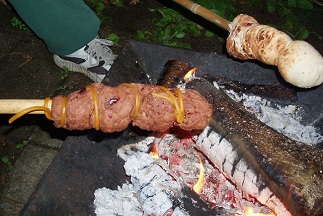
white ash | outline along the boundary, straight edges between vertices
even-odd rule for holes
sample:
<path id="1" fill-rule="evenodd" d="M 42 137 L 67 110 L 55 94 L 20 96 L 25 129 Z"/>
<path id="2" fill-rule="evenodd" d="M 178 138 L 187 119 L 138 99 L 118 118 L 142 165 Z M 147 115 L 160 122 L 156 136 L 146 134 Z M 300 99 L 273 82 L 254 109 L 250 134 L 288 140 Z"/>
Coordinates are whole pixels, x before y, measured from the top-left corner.
<path id="1" fill-rule="evenodd" d="M 124 184 L 116 190 L 112 190 L 104 187 L 96 190 L 94 194 L 95 195 L 95 199 L 94 203 L 96 207 L 95 211 L 96 215 L 100 216 L 115 215 L 125 215 L 142 216 L 143 214 L 135 191 L 132 184 Z"/>
<path id="2" fill-rule="evenodd" d="M 314 126 L 307 125 L 303 125 L 300 123 L 301 117 L 300 113 L 302 108 L 295 105 L 291 105 L 283 106 L 262 98 L 258 96 L 243 94 L 240 96 L 232 90 L 227 90 L 229 91 L 225 91 L 228 95 L 236 101 L 243 103 L 243 104 L 247 110 L 255 114 L 258 119 L 270 127 L 285 135 L 291 139 L 304 143 L 311 145 L 317 144 L 323 141 L 323 137 Z"/>
<path id="3" fill-rule="evenodd" d="M 131 176 L 131 184 L 124 185 L 117 190 L 103 189 L 105 188 L 98 189 L 95 193 L 95 200 L 94 202 L 96 209 L 95 213 L 99 216 L 101 212 L 114 212 L 109 215 L 163 215 L 171 210 L 172 215 L 184 216 L 189 214 L 181 207 L 181 187 L 179 183 L 173 180 L 171 176 L 166 173 L 157 163 L 154 163 L 154 159 L 147 153 L 149 149 L 149 145 L 154 138 L 149 136 L 148 138 L 138 143 L 124 146 L 118 150 L 118 153 L 121 158 L 125 160 L 124 168 L 127 175 Z"/>

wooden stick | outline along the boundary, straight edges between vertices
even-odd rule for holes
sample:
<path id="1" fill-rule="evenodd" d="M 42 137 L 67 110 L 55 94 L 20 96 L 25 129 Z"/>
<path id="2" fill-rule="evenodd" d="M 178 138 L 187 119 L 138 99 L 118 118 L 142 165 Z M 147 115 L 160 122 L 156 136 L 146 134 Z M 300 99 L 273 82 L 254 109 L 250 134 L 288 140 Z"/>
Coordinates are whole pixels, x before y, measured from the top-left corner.
<path id="1" fill-rule="evenodd" d="M 0 102 L 0 114 L 15 114 L 21 111 L 31 107 L 38 106 L 44 107 L 44 104 L 45 100 L 43 99 L 1 99 Z M 50 110 L 51 110 L 51 106 L 52 102 L 51 100 L 48 100 L 48 103 L 46 107 Z M 44 114 L 44 111 L 33 111 L 35 112 L 31 112 L 30 114 Z"/>
<path id="2" fill-rule="evenodd" d="M 198 15 L 223 28 L 229 31 L 230 31 L 230 21 L 227 20 L 222 17 L 203 7 L 195 3 L 188 0 L 172 0 L 175 2 L 179 4 L 193 12 L 193 13 Z"/>

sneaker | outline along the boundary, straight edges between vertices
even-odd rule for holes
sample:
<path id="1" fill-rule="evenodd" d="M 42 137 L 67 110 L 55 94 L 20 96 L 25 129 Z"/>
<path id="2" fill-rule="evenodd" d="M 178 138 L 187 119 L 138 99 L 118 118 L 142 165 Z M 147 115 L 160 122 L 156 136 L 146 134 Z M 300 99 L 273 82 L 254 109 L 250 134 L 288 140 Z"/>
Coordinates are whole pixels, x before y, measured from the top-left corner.
<path id="1" fill-rule="evenodd" d="M 54 55 L 54 60 L 55 64 L 61 68 L 66 67 L 69 71 L 83 73 L 93 81 L 96 82 L 100 82 L 103 80 L 117 56 L 113 54 L 109 46 L 113 45 L 112 41 L 104 39 L 95 38 L 85 46 L 78 50 L 68 55 L 62 56 Z"/>

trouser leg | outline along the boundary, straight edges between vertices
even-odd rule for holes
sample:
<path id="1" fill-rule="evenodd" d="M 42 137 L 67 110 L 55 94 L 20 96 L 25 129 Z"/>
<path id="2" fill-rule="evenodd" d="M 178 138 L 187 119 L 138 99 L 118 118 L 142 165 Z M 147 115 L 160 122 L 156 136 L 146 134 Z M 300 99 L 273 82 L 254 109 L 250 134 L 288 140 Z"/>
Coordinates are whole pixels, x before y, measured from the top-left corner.
<path id="1" fill-rule="evenodd" d="M 43 40 L 47 46 L 50 52 L 59 55 L 67 55 L 81 48 L 93 39 L 94 39 L 98 32 L 100 24 L 100 20 L 90 8 L 85 4 L 83 0 L 10 0 L 10 2 L 19 15 L 34 32 L 37 36 Z"/>

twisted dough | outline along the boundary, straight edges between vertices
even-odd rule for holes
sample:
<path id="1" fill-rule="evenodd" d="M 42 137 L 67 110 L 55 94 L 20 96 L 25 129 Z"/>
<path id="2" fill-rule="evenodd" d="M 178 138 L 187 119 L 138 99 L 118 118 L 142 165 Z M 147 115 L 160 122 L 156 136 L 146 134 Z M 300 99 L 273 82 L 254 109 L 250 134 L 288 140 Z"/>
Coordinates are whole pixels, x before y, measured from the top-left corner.
<path id="1" fill-rule="evenodd" d="M 298 87 L 304 88 L 308 88 L 320 85 L 323 81 L 323 59 L 320 53 L 308 43 L 304 41 L 294 41 L 285 33 L 267 25 L 261 25 L 252 17 L 244 14 L 240 14 L 235 18 L 231 24 L 231 31 L 226 43 L 226 48 L 229 54 L 236 58 L 243 60 L 251 59 L 255 59 L 270 65 L 278 66 L 279 72 L 286 81 Z"/>

